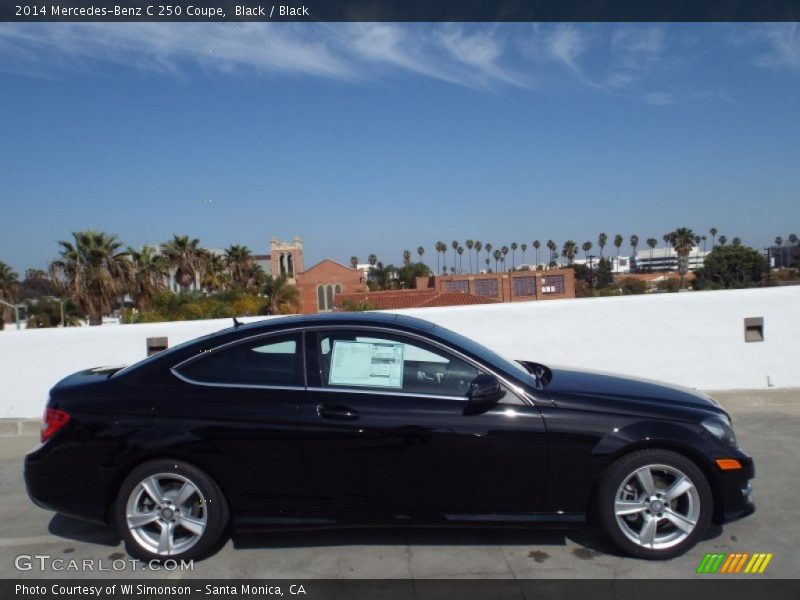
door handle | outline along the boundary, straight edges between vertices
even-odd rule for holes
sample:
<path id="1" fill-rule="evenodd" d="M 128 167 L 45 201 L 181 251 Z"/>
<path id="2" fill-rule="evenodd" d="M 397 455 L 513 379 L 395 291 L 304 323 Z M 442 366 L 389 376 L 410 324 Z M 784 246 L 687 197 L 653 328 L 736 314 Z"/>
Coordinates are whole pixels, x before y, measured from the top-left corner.
<path id="1" fill-rule="evenodd" d="M 340 420 L 357 420 L 360 416 L 358 412 L 347 407 L 338 405 L 322 404 L 317 405 L 317 412 L 320 417 L 329 419 Z"/>

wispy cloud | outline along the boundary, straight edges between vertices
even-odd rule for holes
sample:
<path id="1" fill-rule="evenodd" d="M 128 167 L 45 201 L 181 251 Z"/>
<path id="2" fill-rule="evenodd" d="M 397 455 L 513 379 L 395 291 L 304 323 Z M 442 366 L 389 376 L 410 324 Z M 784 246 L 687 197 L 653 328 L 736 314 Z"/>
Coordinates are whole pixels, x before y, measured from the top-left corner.
<path id="1" fill-rule="evenodd" d="M 492 90 L 513 87 L 541 90 L 575 84 L 594 93 L 613 94 L 658 106 L 705 96 L 703 91 L 665 88 L 659 77 L 687 48 L 669 34 L 665 25 L 532 24 L 413 24 L 379 23 L 326 24 L 290 23 L 221 23 L 203 24 L 175 23 L 144 24 L 79 23 L 61 24 L 0 24 L 0 71 L 62 78 L 77 70 L 88 71 L 109 64 L 181 77 L 195 68 L 232 75 L 305 76 L 336 80 L 366 82 L 401 76 L 423 77 L 475 89 Z M 760 63 L 800 69 L 798 50 L 798 25 L 764 29 L 760 34 Z"/>
<path id="2" fill-rule="evenodd" d="M 757 65 L 775 70 L 788 69 L 800 73 L 800 23 L 775 23 L 758 26 L 749 39 L 760 46 L 754 61 Z"/>

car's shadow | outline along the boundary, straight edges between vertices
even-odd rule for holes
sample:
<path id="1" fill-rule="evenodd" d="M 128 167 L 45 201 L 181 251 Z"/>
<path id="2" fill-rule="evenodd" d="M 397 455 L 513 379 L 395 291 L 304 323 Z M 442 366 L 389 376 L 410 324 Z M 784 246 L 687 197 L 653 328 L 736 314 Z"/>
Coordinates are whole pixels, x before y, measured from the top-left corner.
<path id="1" fill-rule="evenodd" d="M 458 529 L 454 528 L 350 528 L 294 531 L 234 533 L 231 537 L 234 547 L 250 549 L 349 546 L 499 546 L 550 547 L 565 546 L 568 539 L 582 547 L 575 550 L 578 555 L 585 554 L 588 559 L 593 553 L 618 554 L 617 550 L 607 543 L 600 532 L 588 527 L 572 530 L 485 528 Z"/>
<path id="2" fill-rule="evenodd" d="M 121 539 L 115 527 L 96 524 L 69 517 L 61 514 L 56 514 L 52 518 L 48 526 L 49 533 L 55 536 L 70 540 L 101 545 L 114 547 L 120 545 Z"/>
<path id="3" fill-rule="evenodd" d="M 338 528 L 315 530 L 290 530 L 244 533 L 233 533 L 230 538 L 235 548 L 251 549 L 350 546 L 524 546 L 530 549 L 534 559 L 535 547 L 552 547 L 565 546 L 568 539 L 579 547 L 572 549 L 577 558 L 588 559 L 600 554 L 624 556 L 615 546 L 611 545 L 596 527 L 588 526 L 570 530 L 491 528 Z M 99 525 L 57 514 L 49 522 L 48 531 L 53 535 L 69 540 L 115 547 L 120 544 L 121 539 L 115 527 Z M 722 534 L 722 526 L 711 526 L 704 539 L 713 539 Z"/>

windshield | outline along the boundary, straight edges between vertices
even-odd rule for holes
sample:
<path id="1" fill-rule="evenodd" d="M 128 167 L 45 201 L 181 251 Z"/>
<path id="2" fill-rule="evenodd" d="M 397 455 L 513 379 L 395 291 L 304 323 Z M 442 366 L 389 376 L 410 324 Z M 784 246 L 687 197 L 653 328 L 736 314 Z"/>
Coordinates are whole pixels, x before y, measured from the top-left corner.
<path id="1" fill-rule="evenodd" d="M 469 338 L 438 325 L 434 330 L 437 335 L 443 339 L 463 349 L 477 358 L 524 382 L 535 385 L 535 379 L 526 368 L 519 364 L 502 356 Z"/>

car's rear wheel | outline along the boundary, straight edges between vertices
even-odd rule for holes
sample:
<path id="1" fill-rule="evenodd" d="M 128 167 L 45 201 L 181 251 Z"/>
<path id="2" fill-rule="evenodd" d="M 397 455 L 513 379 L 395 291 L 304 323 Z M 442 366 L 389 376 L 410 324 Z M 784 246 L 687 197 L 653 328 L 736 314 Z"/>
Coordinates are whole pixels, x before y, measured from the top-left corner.
<path id="1" fill-rule="evenodd" d="M 665 559 L 681 554 L 693 546 L 705 533 L 710 523 L 713 507 L 713 497 L 708 481 L 697 465 L 683 455 L 667 450 L 649 449 L 631 453 L 614 462 L 601 476 L 598 489 L 598 515 L 601 526 L 618 547 L 630 555 L 651 559 Z"/>
<path id="2" fill-rule="evenodd" d="M 201 558 L 216 548 L 223 538 L 228 520 L 228 509 L 224 497 L 215 482 L 201 470 L 189 464 L 178 461 L 157 460 L 140 465 L 131 472 L 122 484 L 115 504 L 115 521 L 130 554 L 143 560 L 184 559 Z"/>

